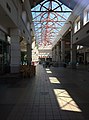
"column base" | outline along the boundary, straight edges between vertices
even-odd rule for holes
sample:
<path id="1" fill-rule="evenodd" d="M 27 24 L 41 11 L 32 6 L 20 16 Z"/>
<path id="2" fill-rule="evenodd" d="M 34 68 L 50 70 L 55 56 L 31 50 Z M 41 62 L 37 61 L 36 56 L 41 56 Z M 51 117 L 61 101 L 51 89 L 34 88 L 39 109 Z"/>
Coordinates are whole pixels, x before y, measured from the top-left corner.
<path id="1" fill-rule="evenodd" d="M 10 69 L 10 73 L 19 73 L 19 66 L 11 66 Z"/>
<path id="2" fill-rule="evenodd" d="M 72 69 L 76 69 L 76 63 L 73 63 L 73 61 L 70 65 Z"/>

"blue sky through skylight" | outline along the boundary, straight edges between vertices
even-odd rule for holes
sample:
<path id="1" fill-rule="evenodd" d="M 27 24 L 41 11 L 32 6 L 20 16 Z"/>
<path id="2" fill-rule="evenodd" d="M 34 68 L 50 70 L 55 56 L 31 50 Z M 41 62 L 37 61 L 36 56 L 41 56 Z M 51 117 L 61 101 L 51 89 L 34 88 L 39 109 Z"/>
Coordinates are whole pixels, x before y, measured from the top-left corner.
<path id="1" fill-rule="evenodd" d="M 63 4 L 57 0 L 52 1 L 46 0 L 45 0 L 39 4 L 33 8 L 32 7 L 32 11 L 36 11 L 34 12 L 32 12 L 33 20 L 36 33 L 35 38 L 36 36 L 36 42 L 40 45 L 42 45 L 43 43 L 44 46 L 51 45 L 54 41 L 58 34 L 58 33 L 61 29 L 64 24 L 68 18 L 70 16 L 71 12 L 67 12 L 68 11 L 71 11 L 71 9 L 70 9 Z M 66 11 L 66 12 L 64 12 L 62 11 Z M 52 12 L 49 11 L 51 10 Z"/>

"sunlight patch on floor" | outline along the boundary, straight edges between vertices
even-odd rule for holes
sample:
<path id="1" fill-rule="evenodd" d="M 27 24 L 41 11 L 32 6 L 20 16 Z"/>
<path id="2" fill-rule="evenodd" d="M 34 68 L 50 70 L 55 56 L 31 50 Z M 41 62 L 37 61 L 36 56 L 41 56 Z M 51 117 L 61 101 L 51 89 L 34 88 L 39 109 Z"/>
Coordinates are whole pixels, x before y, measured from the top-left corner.
<path id="1" fill-rule="evenodd" d="M 47 71 L 51 69 L 46 68 Z"/>
<path id="2" fill-rule="evenodd" d="M 55 77 L 49 77 L 50 82 L 53 83 L 60 83 L 58 79 Z"/>
<path id="3" fill-rule="evenodd" d="M 49 73 L 52 73 L 50 70 L 45 72 Z"/>
<path id="4" fill-rule="evenodd" d="M 62 89 L 54 89 L 54 92 L 55 94 L 59 105 L 62 110 L 65 110 L 77 112 L 81 112 L 81 111 L 78 106 L 68 93 L 66 90 Z"/>

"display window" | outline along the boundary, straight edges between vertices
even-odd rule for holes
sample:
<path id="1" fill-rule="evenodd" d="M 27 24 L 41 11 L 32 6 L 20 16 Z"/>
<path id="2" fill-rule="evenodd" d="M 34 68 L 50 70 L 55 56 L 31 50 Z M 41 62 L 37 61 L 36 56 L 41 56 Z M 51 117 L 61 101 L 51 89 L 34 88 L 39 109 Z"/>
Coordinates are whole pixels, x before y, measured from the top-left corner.
<path id="1" fill-rule="evenodd" d="M 0 75 L 2 73 L 6 73 L 10 71 L 10 68 L 9 70 L 10 67 L 9 68 L 10 65 L 10 45 L 7 39 L 7 36 L 4 32 L 0 31 Z"/>

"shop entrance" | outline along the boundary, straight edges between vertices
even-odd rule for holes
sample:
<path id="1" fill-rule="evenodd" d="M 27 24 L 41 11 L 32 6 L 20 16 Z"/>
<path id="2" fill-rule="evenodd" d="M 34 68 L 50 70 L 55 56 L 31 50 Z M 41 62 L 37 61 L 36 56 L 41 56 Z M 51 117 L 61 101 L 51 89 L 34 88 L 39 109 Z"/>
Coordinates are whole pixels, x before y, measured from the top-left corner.
<path id="1" fill-rule="evenodd" d="M 9 46 L 10 46 L 8 42 L 0 40 L 0 74 L 4 73 L 8 73 L 10 71 L 9 67 L 10 69 L 9 65 L 10 67 L 9 60 L 10 62 L 9 51 Z"/>

